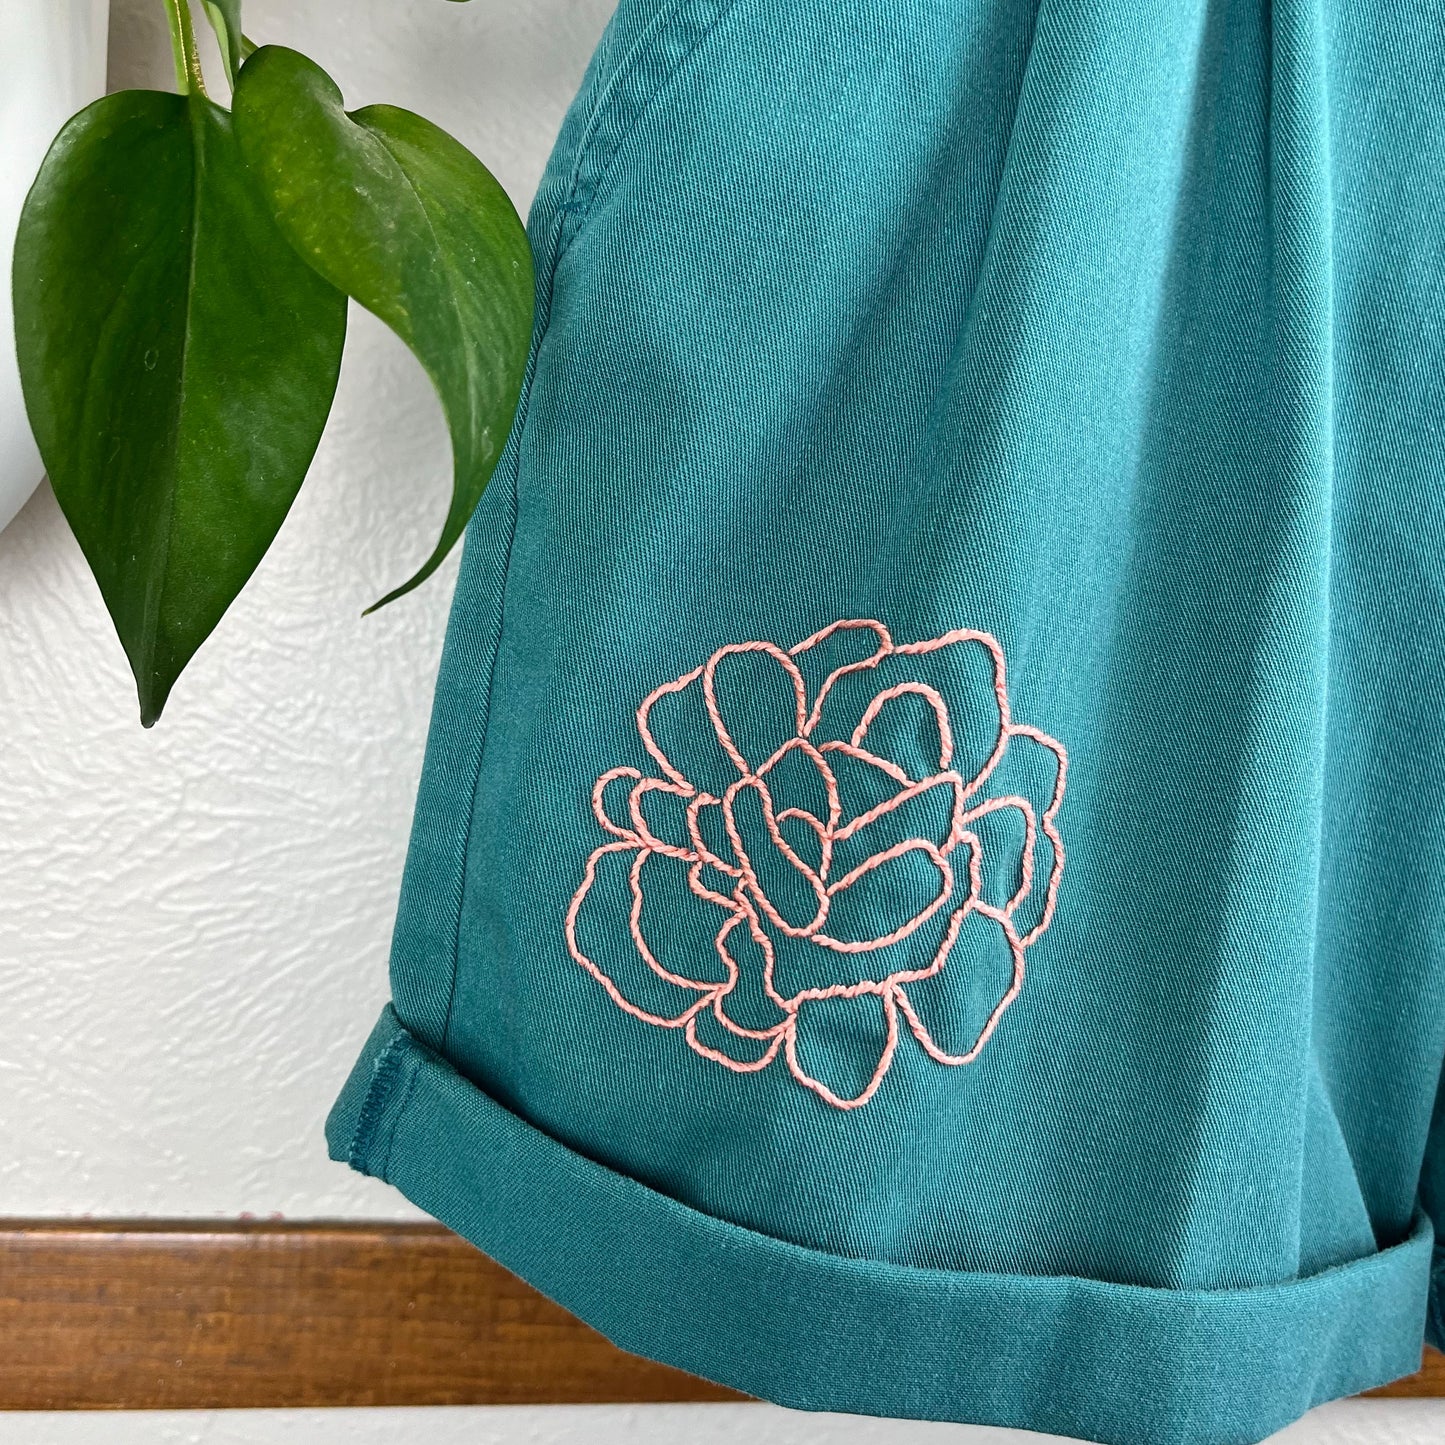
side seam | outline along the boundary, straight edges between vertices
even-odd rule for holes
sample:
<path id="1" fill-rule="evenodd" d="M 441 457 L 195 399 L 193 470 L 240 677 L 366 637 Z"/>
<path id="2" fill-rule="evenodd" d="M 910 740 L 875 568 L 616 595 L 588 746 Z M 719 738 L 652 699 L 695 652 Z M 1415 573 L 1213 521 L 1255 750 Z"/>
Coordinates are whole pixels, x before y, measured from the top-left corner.
<path id="1" fill-rule="evenodd" d="M 534 331 L 521 394 L 504 458 L 510 483 L 511 515 L 499 565 L 500 585 L 497 612 L 487 640 L 487 678 L 481 690 L 480 726 L 476 737 L 460 840 L 457 881 L 450 900 L 454 916 L 445 1004 L 435 1046 L 446 1052 L 454 1008 L 471 845 L 492 706 L 496 659 L 505 636 L 507 582 L 520 502 L 521 445 L 530 415 L 531 393 L 539 355 L 549 329 L 557 271 L 624 139 L 737 0 L 677 0 L 659 13 L 620 60 L 593 100 L 560 200 L 546 194 L 546 180 L 533 212 L 540 221 L 549 206 L 556 207 L 545 223 L 545 242 L 534 258 L 537 282 Z"/>

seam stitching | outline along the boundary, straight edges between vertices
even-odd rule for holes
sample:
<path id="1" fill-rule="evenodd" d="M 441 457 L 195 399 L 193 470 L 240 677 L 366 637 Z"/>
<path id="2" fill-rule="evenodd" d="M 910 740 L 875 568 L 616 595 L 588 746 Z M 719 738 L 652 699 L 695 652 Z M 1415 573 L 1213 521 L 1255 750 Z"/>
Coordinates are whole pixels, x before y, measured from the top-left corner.
<path id="1" fill-rule="evenodd" d="M 406 1115 L 421 1072 L 419 1059 L 412 1061 L 412 1067 L 398 1105 L 393 1116 L 387 1139 L 386 1152 L 378 1176 L 385 1182 L 391 1183 L 391 1165 L 396 1138 L 400 1124 Z"/>
<path id="2" fill-rule="evenodd" d="M 469 874 L 468 862 L 487 743 L 490 734 L 497 661 L 506 635 L 506 602 L 520 503 L 521 444 L 530 415 L 532 387 L 540 351 L 549 330 L 556 273 L 591 204 L 578 208 L 578 193 L 592 143 L 613 101 L 613 93 L 620 80 L 635 71 L 645 55 L 648 41 L 658 39 L 659 24 L 677 20 L 681 1 L 661 13 L 619 62 L 617 70 L 600 91 L 581 139 L 566 190 L 548 233 L 546 279 L 539 288 L 538 315 L 518 408 L 508 445 L 516 448 L 510 478 L 512 513 L 500 569 L 498 614 L 489 652 L 488 675 L 462 836 L 454 903 L 454 929 L 450 953 L 451 971 L 438 1045 L 443 1054 L 448 1045 L 460 970 L 461 931 Z M 615 140 L 603 166 L 587 182 L 593 196 L 621 142 L 668 83 L 735 1 L 725 0 L 721 8 L 701 30 Z M 568 236 L 568 217 L 578 217 Z"/>
<path id="3" fill-rule="evenodd" d="M 531 394 L 538 356 L 550 325 L 552 291 L 557 263 L 550 261 L 545 276 L 545 289 L 539 297 L 539 312 L 524 379 L 524 385 L 508 446 L 515 446 L 515 460 L 510 470 L 511 514 L 499 574 L 499 593 L 495 631 L 487 651 L 487 680 L 464 823 L 460 843 L 460 856 L 454 904 L 454 928 L 450 952 L 451 974 L 438 1044 L 440 1051 L 446 1051 L 454 1008 L 460 964 L 461 934 L 469 871 L 468 863 L 487 740 L 490 734 L 497 659 L 502 648 L 506 627 L 506 601 L 520 505 L 519 483 L 522 441 L 530 415 Z M 560 208 L 548 235 L 548 255 L 556 254 L 566 206 Z"/>
<path id="4" fill-rule="evenodd" d="M 389 1041 L 376 1061 L 363 1105 L 347 1151 L 347 1161 L 350 1167 L 365 1174 L 371 1172 L 366 1166 L 371 1149 L 372 1138 L 383 1114 L 392 1089 L 392 1076 L 399 1065 L 408 1041 L 407 1033 L 401 1032 Z"/>

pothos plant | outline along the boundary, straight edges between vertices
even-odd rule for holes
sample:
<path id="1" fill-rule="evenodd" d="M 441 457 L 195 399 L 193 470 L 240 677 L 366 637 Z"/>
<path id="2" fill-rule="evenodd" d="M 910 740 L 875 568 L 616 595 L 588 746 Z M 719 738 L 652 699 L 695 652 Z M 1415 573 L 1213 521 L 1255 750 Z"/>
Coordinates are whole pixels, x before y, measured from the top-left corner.
<path id="1" fill-rule="evenodd" d="M 533 289 L 530 251 L 522 224 L 501 186 L 466 147 L 417 114 L 382 104 L 347 113 L 339 89 L 319 66 L 292 49 L 254 46 L 241 32 L 241 0 L 203 0 L 204 16 L 217 34 L 231 108 L 207 93 L 188 0 L 158 0 L 167 11 L 179 93 L 133 90 L 108 95 L 70 119 L 51 147 L 21 213 L 13 266 L 16 343 L 27 412 L 57 498 L 93 571 L 135 676 L 143 725 L 155 723 L 179 674 L 232 602 L 272 542 L 307 473 L 335 395 L 350 296 L 394 330 L 429 374 L 441 398 L 454 454 L 453 495 L 438 544 L 417 573 L 374 605 L 389 603 L 430 576 L 462 533 L 498 460 L 516 409 L 530 336 Z"/>

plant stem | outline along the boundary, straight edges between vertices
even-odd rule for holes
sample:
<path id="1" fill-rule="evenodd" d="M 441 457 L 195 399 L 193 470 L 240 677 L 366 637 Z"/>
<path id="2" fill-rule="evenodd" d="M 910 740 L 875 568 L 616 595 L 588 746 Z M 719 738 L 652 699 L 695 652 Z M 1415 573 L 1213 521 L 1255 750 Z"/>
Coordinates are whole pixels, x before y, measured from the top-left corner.
<path id="1" fill-rule="evenodd" d="M 195 39 L 189 0 L 164 0 L 170 32 L 178 87 L 182 93 L 193 92 L 204 97 L 206 90 Z"/>

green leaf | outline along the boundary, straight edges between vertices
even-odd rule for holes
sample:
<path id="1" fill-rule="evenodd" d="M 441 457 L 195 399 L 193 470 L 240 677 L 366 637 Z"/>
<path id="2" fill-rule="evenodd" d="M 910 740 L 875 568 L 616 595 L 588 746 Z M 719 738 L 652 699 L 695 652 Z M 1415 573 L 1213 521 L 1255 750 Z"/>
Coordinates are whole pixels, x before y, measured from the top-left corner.
<path id="1" fill-rule="evenodd" d="M 228 113 L 202 97 L 131 90 L 105 97 L 72 119 L 57 138 L 24 205 L 14 255 L 16 339 L 27 411 L 57 497 L 83 549 L 136 675 L 143 724 L 157 719 L 176 678 L 254 570 L 289 509 L 319 441 L 336 385 L 345 328 L 345 298 L 297 259 L 247 179 Z"/>
<path id="2" fill-rule="evenodd" d="M 242 64 L 244 53 L 241 14 L 241 0 L 203 0 L 203 7 L 213 30 L 217 37 L 229 85 L 234 88 Z"/>
<path id="3" fill-rule="evenodd" d="M 440 396 L 451 436 L 454 461 L 453 497 L 439 543 L 416 575 L 376 604 L 379 608 L 430 576 L 463 531 L 502 452 L 516 408 L 530 340 L 533 294 L 531 255 L 521 221 L 502 188 L 476 157 L 433 124 L 405 110 L 376 105 L 347 115 L 335 83 L 311 61 L 289 49 L 264 46 L 244 65 L 233 102 L 241 148 L 283 231 L 309 265 L 376 315 L 400 336 L 428 372 Z"/>

